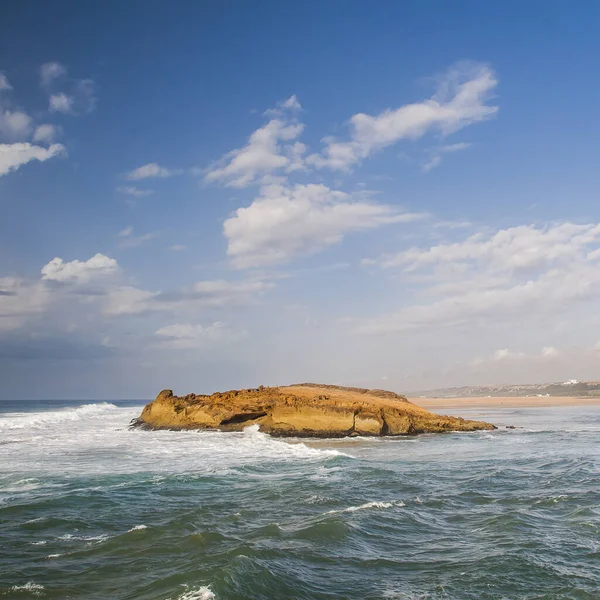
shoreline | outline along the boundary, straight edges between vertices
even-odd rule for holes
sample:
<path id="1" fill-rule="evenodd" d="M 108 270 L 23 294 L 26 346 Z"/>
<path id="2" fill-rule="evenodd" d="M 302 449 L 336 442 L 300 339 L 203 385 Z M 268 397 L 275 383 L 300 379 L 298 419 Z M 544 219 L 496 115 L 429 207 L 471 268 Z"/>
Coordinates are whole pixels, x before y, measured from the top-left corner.
<path id="1" fill-rule="evenodd" d="M 600 397 L 589 398 L 583 397 L 502 397 L 468 397 L 446 398 L 423 398 L 406 396 L 409 401 L 428 410 L 442 409 L 483 408 L 522 408 L 580 406 L 600 406 Z"/>

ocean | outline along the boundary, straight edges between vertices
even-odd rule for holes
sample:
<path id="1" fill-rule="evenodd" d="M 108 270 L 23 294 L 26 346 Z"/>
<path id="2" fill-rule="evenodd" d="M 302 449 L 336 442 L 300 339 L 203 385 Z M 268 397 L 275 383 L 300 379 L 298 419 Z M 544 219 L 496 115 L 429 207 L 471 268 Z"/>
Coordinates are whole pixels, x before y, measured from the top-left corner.
<path id="1" fill-rule="evenodd" d="M 380 439 L 291 440 L 271 439 L 252 426 L 241 433 L 148 431 L 128 430 L 128 423 L 141 412 L 143 402 L 0 402 L 0 597 L 17 599 L 248 600 L 270 599 L 533 600 L 600 600 L 600 407 L 584 407 L 451 411 L 501 425 L 498 431 Z"/>

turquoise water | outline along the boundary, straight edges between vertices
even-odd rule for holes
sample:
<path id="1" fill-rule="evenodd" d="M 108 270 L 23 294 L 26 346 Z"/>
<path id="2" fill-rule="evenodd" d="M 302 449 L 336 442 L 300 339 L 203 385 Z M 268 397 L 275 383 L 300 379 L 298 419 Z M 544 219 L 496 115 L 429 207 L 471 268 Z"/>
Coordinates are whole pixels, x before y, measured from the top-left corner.
<path id="1" fill-rule="evenodd" d="M 141 411 L 141 403 L 5 403 L 0 403 L 0 597 L 54 599 L 226 600 L 237 599 L 393 599 L 412 600 L 517 599 L 600 599 L 600 407 L 516 410 L 462 411 L 463 415 L 524 428 L 468 434 L 427 435 L 414 438 L 287 441 L 268 438 L 252 428 L 242 433 L 129 431 L 126 424 Z"/>

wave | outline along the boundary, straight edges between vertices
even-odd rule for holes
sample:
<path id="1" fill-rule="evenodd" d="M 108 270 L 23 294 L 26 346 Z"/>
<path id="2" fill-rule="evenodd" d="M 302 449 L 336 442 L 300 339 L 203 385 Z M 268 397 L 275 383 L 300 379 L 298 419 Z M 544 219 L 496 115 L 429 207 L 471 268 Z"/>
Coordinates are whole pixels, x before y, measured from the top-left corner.
<path id="1" fill-rule="evenodd" d="M 9 413 L 0 419 L 0 431 L 6 431 L 18 429 L 40 428 L 48 425 L 72 421 L 76 421 L 87 418 L 106 414 L 108 412 L 118 409 L 117 405 L 107 402 L 88 404 L 72 408 L 53 411 L 30 413 Z"/>
<path id="2" fill-rule="evenodd" d="M 205 586 L 201 586 L 201 587 L 194 589 L 189 590 L 178 596 L 176 600 L 215 600 L 216 597 L 209 587 Z"/>
<path id="3" fill-rule="evenodd" d="M 400 501 L 385 502 L 383 501 L 372 501 L 356 506 L 351 506 L 343 509 L 333 510 L 328 511 L 324 514 L 329 514 L 350 513 L 363 510 L 376 509 L 385 509 L 395 507 L 402 507 L 406 506 L 404 502 Z"/>
<path id="4" fill-rule="evenodd" d="M 128 530 L 128 533 L 136 531 L 143 530 L 148 528 L 148 526 L 143 524 L 139 524 L 141 525 L 137 525 Z"/>
<path id="5" fill-rule="evenodd" d="M 32 491 L 40 488 L 42 485 L 38 479 L 34 478 L 25 478 L 11 483 L 9 486 L 3 485 L 2 486 L 1 490 L 3 494 L 14 493 L 18 493 Z"/>
<path id="6" fill-rule="evenodd" d="M 292 443 L 274 438 L 264 433 L 260 432 L 258 423 L 245 428 L 242 433 L 243 437 L 255 443 L 273 448 L 283 450 L 287 453 L 297 455 L 297 457 L 317 458 L 328 457 L 342 457 L 353 458 L 352 456 L 334 449 L 328 449 L 312 448 L 301 442 L 292 442 Z"/>
<path id="7" fill-rule="evenodd" d="M 39 596 L 43 594 L 44 586 L 33 582 L 28 582 L 23 585 L 13 585 L 10 589 L 11 591 L 20 592 L 26 593 L 35 596 Z"/>
<path id="8" fill-rule="evenodd" d="M 58 536 L 57 540 L 66 541 L 78 541 L 95 542 L 95 541 L 102 542 L 112 537 L 106 534 L 103 534 L 95 536 L 81 536 L 70 534 L 66 534 L 64 535 Z"/>

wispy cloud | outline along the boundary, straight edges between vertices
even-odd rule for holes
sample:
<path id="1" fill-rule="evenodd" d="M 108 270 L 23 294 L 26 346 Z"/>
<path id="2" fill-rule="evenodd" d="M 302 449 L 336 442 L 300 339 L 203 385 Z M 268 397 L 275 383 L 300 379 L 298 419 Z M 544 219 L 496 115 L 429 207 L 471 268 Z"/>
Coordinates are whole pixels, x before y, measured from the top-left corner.
<path id="1" fill-rule="evenodd" d="M 254 303 L 256 299 L 275 287 L 273 283 L 260 281 L 203 280 L 196 283 L 190 287 L 170 292 L 151 291 L 128 286 L 122 286 L 111 289 L 107 297 L 104 312 L 108 315 L 121 315 L 142 314 L 154 312 L 196 312 L 204 309 L 242 306 Z"/>
<path id="2" fill-rule="evenodd" d="M 39 72 L 40 76 L 40 85 L 44 88 L 49 87 L 56 80 L 67 76 L 67 70 L 65 66 L 57 62 L 49 62 L 41 65 Z"/>
<path id="3" fill-rule="evenodd" d="M 65 115 L 78 116 L 91 113 L 95 110 L 97 101 L 95 91 L 95 83 L 90 79 L 83 79 L 81 80 L 76 80 L 71 84 L 69 93 L 62 91 L 58 91 L 50 95 L 49 100 L 49 111 L 52 113 L 61 113 Z"/>
<path id="4" fill-rule="evenodd" d="M 365 320 L 358 326 L 361 332 L 382 333 L 415 329 L 447 327 L 483 319 L 490 323 L 526 315 L 535 305 L 535 316 L 559 314 L 595 297 L 600 293 L 600 271 L 597 264 L 600 259 L 600 224 L 593 223 L 582 225 L 565 222 L 544 227 L 521 226 L 504 229 L 492 233 L 481 232 L 458 242 L 437 245 L 426 248 L 412 248 L 396 254 L 382 256 L 378 263 L 385 269 L 401 269 L 402 275 L 409 283 L 413 278 L 425 286 L 424 293 L 432 298 L 431 302 L 413 304 L 393 313 Z"/>
<path id="5" fill-rule="evenodd" d="M 50 124 L 43 124 L 36 127 L 33 136 L 33 141 L 41 143 L 48 143 L 50 144 L 56 141 L 56 140 L 62 133 L 62 127 Z"/>
<path id="6" fill-rule="evenodd" d="M 562 358 L 563 353 L 553 346 L 545 346 L 537 353 L 529 354 L 526 352 L 509 350 L 508 348 L 499 349 L 494 352 L 491 357 L 474 359 L 470 364 L 473 366 L 483 365 L 487 363 L 495 363 L 513 361 L 550 361 Z"/>
<path id="7" fill-rule="evenodd" d="M 422 171 L 427 172 L 440 165 L 443 159 L 444 155 L 468 149 L 471 145 L 470 143 L 461 143 L 457 143 L 448 145 L 444 145 L 433 148 L 430 152 L 429 160 L 422 165 Z"/>
<path id="8" fill-rule="evenodd" d="M 64 155 L 66 151 L 65 147 L 60 144 L 54 144 L 47 148 L 26 143 L 16 143 L 14 144 L 0 144 L 0 176 L 5 175 L 10 172 L 18 169 L 22 166 L 32 161 L 36 160 L 40 162 L 44 162 L 56 156 Z"/>
<path id="9" fill-rule="evenodd" d="M 9 91 L 13 89 L 13 88 L 8 79 L 4 73 L 0 72 L 0 92 L 3 91 Z"/>
<path id="10" fill-rule="evenodd" d="M 117 236 L 122 239 L 118 245 L 122 248 L 129 248 L 138 247 L 157 237 L 158 233 L 154 232 L 150 232 L 139 235 L 134 235 L 134 230 L 133 226 L 129 226 L 118 232 Z"/>
<path id="11" fill-rule="evenodd" d="M 165 167 L 162 167 L 156 163 L 148 163 L 129 172 L 126 176 L 127 180 L 135 181 L 150 178 L 166 178 L 181 175 L 184 171 L 181 169 L 169 169 Z"/>
<path id="12" fill-rule="evenodd" d="M 0 73 L 0 141 L 24 141 L 29 139 L 33 126 L 33 118 L 24 111 L 16 107 L 12 97 L 13 86 L 11 85 L 6 76 Z"/>
<path id="13" fill-rule="evenodd" d="M 346 193 L 333 190 L 322 184 L 287 186 L 279 183 L 262 187 L 261 194 L 249 207 L 238 209 L 235 214 L 224 222 L 223 230 L 228 242 L 228 254 L 237 268 L 246 268 L 283 263 L 296 256 L 315 253 L 328 246 L 341 242 L 345 235 L 352 232 L 363 231 L 395 223 L 407 223 L 420 219 L 424 215 L 413 213 L 404 213 L 391 206 L 354 199 Z"/>
<path id="14" fill-rule="evenodd" d="M 430 98 L 419 103 L 405 105 L 395 109 L 388 109 L 376 115 L 361 113 L 353 115 L 350 119 L 350 140 L 342 141 L 329 137 L 324 139 L 325 147 L 322 153 L 308 156 L 306 162 L 320 168 L 326 167 L 332 169 L 346 171 L 381 149 L 395 144 L 401 140 L 416 140 L 431 132 L 446 136 L 472 124 L 490 119 L 497 113 L 499 107 L 486 104 L 490 99 L 492 90 L 497 86 L 497 80 L 492 70 L 485 65 L 473 63 L 459 63 L 452 67 L 439 79 L 436 93 Z"/>
<path id="15" fill-rule="evenodd" d="M 162 344 L 174 349 L 208 348 L 218 344 L 229 344 L 240 340 L 248 336 L 246 331 L 234 331 L 226 324 L 218 321 L 206 326 L 198 324 L 180 323 L 165 326 L 157 330 L 155 334 L 160 340 Z"/>
<path id="16" fill-rule="evenodd" d="M 275 108 L 266 113 L 273 117 L 268 123 L 254 132 L 244 147 L 230 151 L 206 171 L 204 179 L 208 183 L 218 183 L 231 187 L 242 188 L 257 182 L 263 177 L 279 171 L 290 172 L 302 167 L 302 156 L 306 150 L 304 144 L 294 141 L 302 132 L 305 126 L 296 120 L 292 113 L 300 109 L 300 104 L 294 95 Z"/>
<path id="17" fill-rule="evenodd" d="M 141 189 L 134 186 L 122 186 L 117 188 L 117 191 L 121 194 L 126 195 L 132 197 L 144 197 L 153 194 L 153 190 Z"/>

